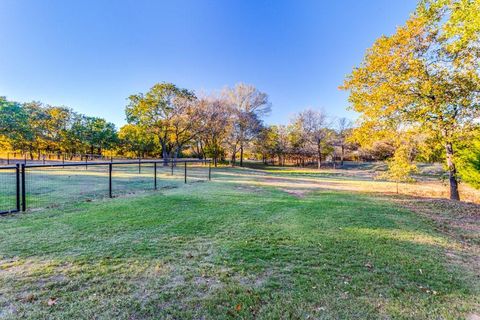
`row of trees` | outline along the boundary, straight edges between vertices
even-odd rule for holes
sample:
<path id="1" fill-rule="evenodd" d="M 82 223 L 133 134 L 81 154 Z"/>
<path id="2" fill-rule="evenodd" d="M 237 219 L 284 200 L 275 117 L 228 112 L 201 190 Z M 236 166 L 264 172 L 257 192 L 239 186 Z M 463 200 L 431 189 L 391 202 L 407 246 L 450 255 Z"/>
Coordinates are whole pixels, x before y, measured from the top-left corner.
<path id="1" fill-rule="evenodd" d="M 245 150 L 263 127 L 261 117 L 271 111 L 268 96 L 251 85 L 239 84 L 232 88 L 226 88 L 220 93 L 198 97 L 191 91 L 179 88 L 172 83 L 160 83 L 155 85 L 146 93 L 131 95 L 126 110 L 128 124 L 121 128 L 119 134 L 120 138 L 128 144 L 130 150 L 137 150 L 141 155 L 148 154 L 159 154 L 165 159 L 178 157 L 182 152 L 201 158 L 210 157 L 214 159 L 215 164 L 229 155 L 234 165 L 239 157 L 240 165 L 243 165 Z"/>
<path id="2" fill-rule="evenodd" d="M 294 117 L 288 125 L 275 125 L 263 128 L 257 137 L 254 146 L 254 151 L 259 154 L 265 163 L 278 161 L 279 165 L 285 165 L 288 163 L 293 163 L 299 165 L 305 165 L 312 161 L 316 162 L 317 167 L 321 168 L 322 162 L 329 157 L 334 160 L 339 158 L 341 166 L 344 162 L 346 152 L 355 149 L 355 145 L 351 143 L 347 140 L 351 130 L 352 124 L 347 118 L 341 118 L 335 121 L 328 118 L 324 112 L 307 109 Z"/>
<path id="3" fill-rule="evenodd" d="M 165 159 L 178 157 L 181 152 L 188 151 L 192 155 L 200 158 L 207 157 L 213 158 L 215 165 L 220 160 L 229 160 L 234 166 L 238 161 L 241 167 L 247 153 L 249 157 L 262 158 L 265 163 L 277 160 L 281 165 L 288 161 L 303 165 L 310 160 L 316 161 L 320 169 L 322 161 L 339 149 L 338 155 L 342 163 L 348 144 L 346 140 L 351 124 L 347 119 L 339 119 L 336 131 L 324 112 L 309 110 L 300 113 L 286 126 L 265 126 L 261 120 L 270 110 L 268 96 L 251 85 L 239 84 L 232 88 L 225 88 L 222 92 L 198 97 L 192 92 L 169 83 L 155 84 L 148 92 L 130 96 L 126 111 L 128 124 L 120 129 L 120 139 L 128 143 L 131 150 L 138 150 L 139 155 L 157 153 Z"/>
<path id="4" fill-rule="evenodd" d="M 316 161 L 319 168 L 323 160 L 337 152 L 342 161 L 347 146 L 346 137 L 351 124 L 345 119 L 341 119 L 334 131 L 334 126 L 324 113 L 310 110 L 299 113 L 288 126 L 265 126 L 261 119 L 270 112 L 271 107 L 267 94 L 250 85 L 240 84 L 209 95 L 196 96 L 192 91 L 180 88 L 170 83 L 160 83 L 153 86 L 148 92 L 131 95 L 125 110 L 127 122 L 118 132 L 114 125 L 100 118 L 90 117 L 77 113 L 66 107 L 57 107 L 34 102 L 21 104 L 0 97 L 0 140 L 4 149 L 17 150 L 30 153 L 32 158 L 47 153 L 81 153 L 100 154 L 106 150 L 112 153 L 135 157 L 149 157 L 175 158 L 186 155 L 201 158 L 213 158 L 216 165 L 221 160 L 228 160 L 234 165 L 238 163 L 243 166 L 245 156 L 261 158 L 266 162 L 277 162 L 284 165 L 288 161 L 303 165 L 309 161 Z"/>
<path id="5" fill-rule="evenodd" d="M 100 118 L 92 117 L 77 113 L 69 108 L 44 105 L 40 102 L 20 103 L 8 100 L 4 97 L 0 97 L 0 145 L 3 150 L 19 150 L 23 152 L 28 152 L 32 159 L 46 153 L 67 153 L 72 155 L 78 153 L 102 153 L 102 150 L 111 148 L 118 143 L 116 127 Z"/>

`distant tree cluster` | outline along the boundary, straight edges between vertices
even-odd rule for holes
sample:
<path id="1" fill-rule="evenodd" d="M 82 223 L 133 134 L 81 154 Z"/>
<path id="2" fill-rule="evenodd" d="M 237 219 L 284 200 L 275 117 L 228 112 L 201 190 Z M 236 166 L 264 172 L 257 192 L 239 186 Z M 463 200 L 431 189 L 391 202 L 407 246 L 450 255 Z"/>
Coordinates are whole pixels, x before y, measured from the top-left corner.
<path id="1" fill-rule="evenodd" d="M 61 153 L 73 155 L 79 153 L 102 153 L 102 150 L 114 147 L 118 142 L 117 132 L 114 125 L 100 118 L 88 116 L 74 112 L 71 108 L 44 105 L 39 102 L 21 103 L 9 101 L 4 97 L 0 97 L 0 145 L 3 150 L 13 150 L 28 153 L 31 158 L 40 158 L 41 154 L 52 153 Z"/>
<path id="2" fill-rule="evenodd" d="M 337 120 L 330 119 L 324 112 L 308 109 L 299 113 L 292 119 L 288 125 L 275 125 L 266 127 L 261 130 L 255 141 L 254 148 L 254 152 L 259 155 L 265 164 L 276 164 L 283 165 L 292 164 L 301 166 L 305 166 L 314 163 L 320 169 L 322 165 L 322 162 L 328 159 L 333 160 L 338 160 L 340 165 L 343 165 L 345 157 L 348 151 L 350 161 L 352 158 L 352 151 L 357 150 L 356 146 L 348 141 L 349 134 L 352 129 L 352 123 L 344 117 Z M 331 161 L 335 165 L 335 161 Z"/>
<path id="3" fill-rule="evenodd" d="M 225 88 L 222 92 L 203 96 L 196 96 L 192 91 L 180 88 L 170 83 L 160 83 L 155 85 L 146 93 L 131 95 L 126 110 L 128 124 L 120 128 L 119 136 L 123 147 L 144 156 L 149 154 L 158 155 L 165 159 L 178 157 L 182 155 L 189 155 L 200 158 L 213 158 L 215 165 L 230 156 L 231 163 L 243 165 L 245 151 L 249 147 L 251 142 L 263 128 L 262 117 L 270 111 L 270 105 L 267 95 L 251 85 L 239 84 L 232 88 Z"/>

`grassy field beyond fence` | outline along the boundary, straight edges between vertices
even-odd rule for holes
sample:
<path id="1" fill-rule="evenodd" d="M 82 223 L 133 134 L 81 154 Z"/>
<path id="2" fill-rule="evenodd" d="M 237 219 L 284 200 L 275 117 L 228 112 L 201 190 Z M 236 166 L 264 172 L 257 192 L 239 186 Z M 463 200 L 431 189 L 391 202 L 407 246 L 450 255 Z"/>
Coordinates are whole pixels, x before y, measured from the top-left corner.
<path id="1" fill-rule="evenodd" d="M 215 170 L 212 183 L 179 183 L 157 191 L 112 199 L 96 198 L 89 201 L 67 201 L 60 207 L 0 218 L 0 319 L 59 319 L 140 319 L 151 318 L 174 319 L 378 319 L 442 319 L 471 318 L 479 314 L 480 295 L 478 269 L 476 265 L 478 238 L 465 243 L 461 229 L 438 225 L 435 220 L 403 206 L 400 202 L 411 198 L 382 196 L 376 193 L 339 188 L 350 183 L 345 177 L 300 176 L 288 170 L 277 172 L 262 170 L 220 168 Z"/>

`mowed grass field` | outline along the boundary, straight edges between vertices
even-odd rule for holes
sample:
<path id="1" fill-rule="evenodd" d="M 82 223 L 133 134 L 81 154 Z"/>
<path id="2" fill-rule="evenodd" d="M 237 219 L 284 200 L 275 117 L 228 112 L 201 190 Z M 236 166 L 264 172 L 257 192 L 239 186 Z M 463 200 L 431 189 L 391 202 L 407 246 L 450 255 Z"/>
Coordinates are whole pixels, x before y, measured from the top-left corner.
<path id="1" fill-rule="evenodd" d="M 334 172 L 319 173 L 289 169 L 276 170 L 223 168 L 215 170 L 212 182 L 179 183 L 155 192 L 147 192 L 110 199 L 97 198 L 65 202 L 60 206 L 0 218 L 0 319 L 150 319 L 386 319 L 476 319 L 480 313 L 480 289 L 478 264 L 478 205 L 461 206 L 425 201 L 405 196 L 385 195 L 391 184 L 339 175 Z M 464 225 L 455 225 L 453 221 L 464 221 Z"/>

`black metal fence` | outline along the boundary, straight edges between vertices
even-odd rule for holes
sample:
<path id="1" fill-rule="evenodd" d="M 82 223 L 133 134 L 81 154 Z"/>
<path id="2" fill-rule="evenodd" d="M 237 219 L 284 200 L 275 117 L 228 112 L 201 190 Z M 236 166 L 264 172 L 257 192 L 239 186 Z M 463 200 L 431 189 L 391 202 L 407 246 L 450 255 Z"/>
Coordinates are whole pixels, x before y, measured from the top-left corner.
<path id="1" fill-rule="evenodd" d="M 10 213 L 40 208 L 53 207 L 78 201 L 92 201 L 99 198 L 114 197 L 143 191 L 174 188 L 186 183 L 211 180 L 211 160 L 201 160 L 167 159 L 165 160 L 147 160 L 139 161 L 72 163 L 50 164 L 19 164 L 0 167 L 0 214 Z"/>
<path id="2" fill-rule="evenodd" d="M 154 161 L 158 159 L 154 157 L 139 157 L 122 155 L 104 154 L 73 153 L 41 153 L 19 152 L 21 151 L 13 152 L 11 151 L 5 152 L 0 151 L 0 165 L 4 165 L 27 164 L 53 164 L 76 163 L 80 162 L 83 163 L 97 162 L 136 161 Z M 190 158 L 187 160 L 199 160 L 195 158 Z M 185 158 L 180 159 L 185 161 Z"/>

